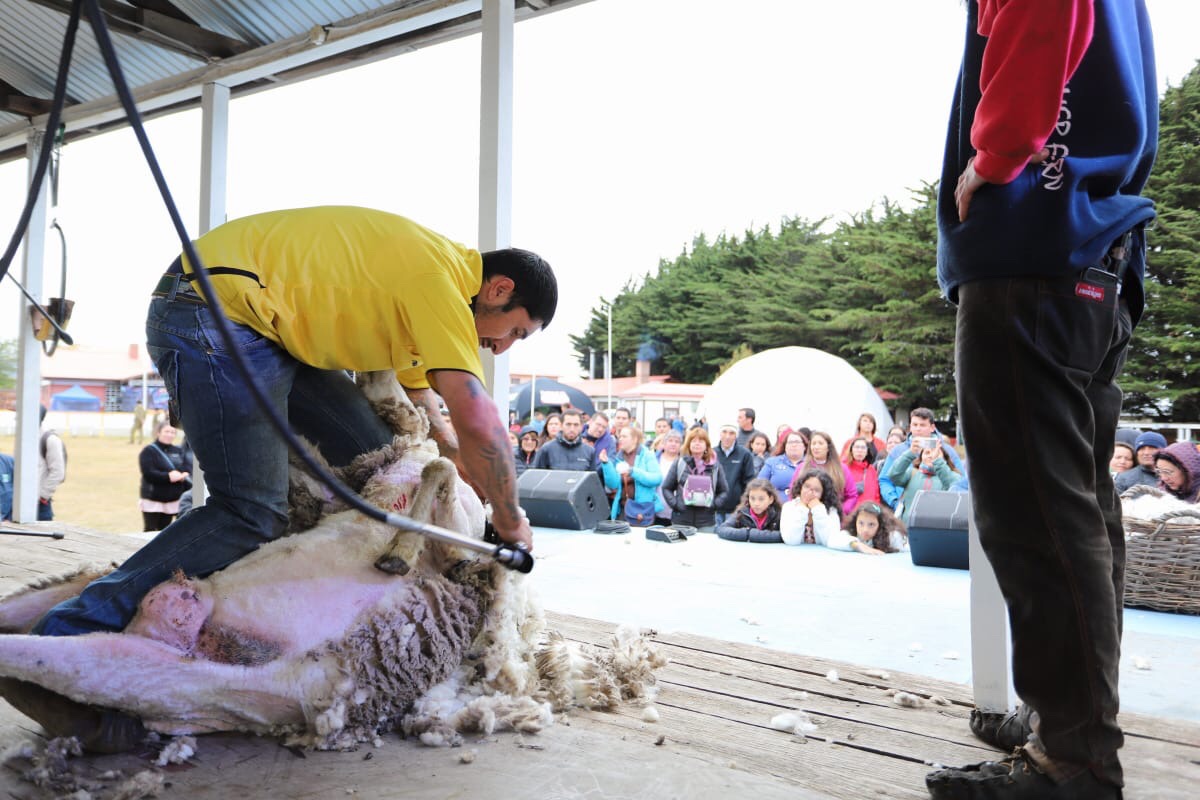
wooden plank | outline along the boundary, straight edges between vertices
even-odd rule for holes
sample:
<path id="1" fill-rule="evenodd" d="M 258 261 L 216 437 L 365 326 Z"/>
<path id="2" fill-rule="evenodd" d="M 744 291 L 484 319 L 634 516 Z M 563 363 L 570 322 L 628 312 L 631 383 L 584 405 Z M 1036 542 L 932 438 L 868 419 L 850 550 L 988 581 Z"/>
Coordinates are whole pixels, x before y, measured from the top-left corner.
<path id="1" fill-rule="evenodd" d="M 971 734 L 963 716 L 931 703 L 919 709 L 898 706 L 884 690 L 877 690 L 879 697 L 872 701 L 856 701 L 810 693 L 803 699 L 797 697 L 798 692 L 772 684 L 767 684 L 735 675 L 721 674 L 674 662 L 659 672 L 660 682 L 669 685 L 681 685 L 712 692 L 733 694 L 775 708 L 777 714 L 789 709 L 798 709 L 831 721 L 840 720 L 853 724 L 907 731 L 913 734 L 977 749 L 986 747 Z M 985 752 L 975 752 L 974 756 L 985 757 L 992 752 L 988 747 Z"/>
<path id="2" fill-rule="evenodd" d="M 923 761 L 950 764 L 962 764 L 997 758 L 999 752 L 971 739 L 965 747 L 920 730 L 932 719 L 925 709 L 896 709 L 909 714 L 909 728 L 889 728 L 867 721 L 831 719 L 812 735 L 845 744 L 846 733 L 854 734 L 853 744 L 868 747 L 899 757 L 915 757 Z M 1158 786 L 1193 786 L 1200 780 L 1200 747 L 1130 737 L 1122 754 L 1122 761 L 1131 775 L 1141 784 L 1152 782 Z M 755 717 L 755 706 L 749 706 L 740 714 L 733 705 L 744 699 L 724 696 L 708 690 L 671 685 L 670 698 L 675 698 L 679 691 L 695 691 L 708 695 L 690 698 L 686 705 L 710 713 L 753 722 L 757 719 L 768 720 L 775 711 L 768 711 L 766 716 Z M 874 716 L 880 714 L 884 709 L 872 708 L 866 712 Z"/>
<path id="3" fill-rule="evenodd" d="M 658 633 L 654 637 L 674 660 L 695 667 L 743 677 L 795 691 L 878 704 L 880 699 L 864 687 L 884 686 L 901 689 L 921 695 L 937 694 L 951 701 L 953 705 L 939 708 L 942 716 L 961 717 L 964 728 L 973 704 L 969 686 L 891 670 L 889 681 L 866 676 L 862 666 L 677 632 Z M 1121 713 L 1120 720 L 1127 737 L 1138 737 L 1200 747 L 1200 724 L 1133 713 Z M 548 624 L 569 638 L 608 647 L 616 624 L 552 612 L 547 612 Z M 839 684 L 830 684 L 823 678 L 830 668 L 839 670 Z"/>
<path id="4" fill-rule="evenodd" d="M 657 705 L 661 719 L 652 725 L 641 721 L 638 711 L 625 708 L 612 712 L 590 712 L 572 715 L 571 726 L 595 729 L 605 725 L 629 737 L 665 738 L 662 746 L 674 751 L 697 754 L 753 773 L 769 775 L 792 784 L 818 790 L 836 798 L 856 800 L 866 797 L 893 798 L 928 798 L 922 779 L 931 768 L 918 762 L 883 756 L 849 746 L 835 745 L 816 739 L 805 739 L 769 728 L 670 704 L 663 697 Z"/>
<path id="5" fill-rule="evenodd" d="M 995 757 L 995 751 L 977 744 L 966 744 L 913 732 L 915 727 L 902 728 L 869 723 L 842 715 L 815 714 L 811 717 L 820 727 L 808 736 L 812 739 L 823 740 L 853 748 L 866 748 L 884 756 L 922 763 L 968 763 Z M 771 730 L 768 722 L 784 708 L 752 699 L 679 684 L 673 684 L 664 688 L 657 703 L 678 705 L 695 711 Z"/>
<path id="6" fill-rule="evenodd" d="M 570 757 L 585 760 L 624 752 L 630 774 L 643 774 L 649 781 L 674 764 L 696 764 L 689 773 L 709 770 L 717 781 L 726 770 L 734 783 L 754 784 L 759 797 L 774 782 L 781 794 L 843 798 L 924 798 L 925 756 L 965 763 L 996 754 L 973 739 L 965 722 L 971 706 L 970 687 L 892 671 L 888 681 L 866 675 L 862 666 L 673 632 L 655 636 L 673 661 L 660 672 L 659 724 L 644 723 L 641 708 L 628 706 L 613 712 L 572 712 L 567 724 L 590 737 L 585 750 Z M 1200 726 L 1139 715 L 1121 715 L 1128 734 L 1123 759 L 1128 773 L 1128 800 L 1191 798 L 1200 776 Z M 137 539 L 43 523 L 35 527 L 69 531 L 63 541 L 0 535 L 0 591 L 10 590 L 41 574 L 62 572 L 82 564 L 122 559 L 143 544 Z M 359 755 L 343 762 L 282 759 L 274 749 L 264 750 L 258 740 L 205 738 L 201 745 L 209 765 L 196 768 L 195 778 L 211 781 L 215 770 L 236 769 L 249 753 L 267 755 L 294 796 L 333 791 L 361 769 Z M 572 639 L 608 647 L 615 624 L 548 612 L 548 625 Z M 824 724 L 807 740 L 768 728 L 771 716 L 787 708 L 802 708 Z M 934 692 L 954 701 L 953 706 L 906 709 L 894 705 L 884 690 L 898 687 L 921 694 Z M 239 783 L 250 793 L 266 789 L 260 769 L 241 768 Z M 824 679 L 829 669 L 837 669 L 841 678 L 836 684 Z M 804 701 L 793 696 L 802 690 L 809 693 Z M 396 764 L 405 780 L 412 773 Z"/>
<path id="7" fill-rule="evenodd" d="M 837 670 L 844 691 L 852 692 L 855 687 L 883 685 L 882 680 L 863 674 L 870 667 L 808 655 L 802 655 L 700 636 L 683 632 L 654 632 L 655 641 L 668 648 L 671 656 L 687 663 L 716 665 L 736 663 L 738 673 L 772 682 L 817 679 L 824 682 L 811 684 L 818 690 L 827 692 L 832 685 L 824 679 L 830 670 Z M 923 695 L 936 694 L 969 711 L 973 705 L 969 686 L 913 674 L 889 670 L 891 677 L 890 688 L 897 688 Z M 548 624 L 569 637 L 607 647 L 616 624 L 548 612 Z"/>

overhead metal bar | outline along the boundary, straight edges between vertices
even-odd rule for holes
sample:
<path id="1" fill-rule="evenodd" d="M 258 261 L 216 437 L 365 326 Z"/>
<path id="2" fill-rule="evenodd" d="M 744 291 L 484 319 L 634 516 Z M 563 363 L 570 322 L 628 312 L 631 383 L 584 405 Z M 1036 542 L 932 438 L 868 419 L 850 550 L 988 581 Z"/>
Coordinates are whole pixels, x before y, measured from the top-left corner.
<path id="1" fill-rule="evenodd" d="M 268 77 L 272 74 L 336 55 L 371 42 L 394 37 L 481 10 L 481 0 L 433 0 L 419 5 L 384 11 L 367 16 L 352 25 L 314 28 L 304 35 L 289 38 L 179 74 L 135 88 L 133 92 L 135 101 L 143 114 L 198 99 L 206 83 L 218 83 L 232 88 Z M 68 107 L 62 115 L 68 131 L 123 120 L 125 116 L 118 98 L 114 95 Z M 0 138 L 0 153 L 24 144 L 27 128 Z"/>
<path id="2" fill-rule="evenodd" d="M 251 49 L 259 43 L 248 43 L 205 29 L 186 18 L 165 14 L 150 8 L 134 7 L 109 0 L 99 0 L 108 27 L 114 32 L 138 37 L 164 49 L 204 61 L 227 58 Z M 33 3 L 67 15 L 71 13 L 71 3 L 67 0 L 28 0 Z"/>
<path id="3" fill-rule="evenodd" d="M 324 75 L 478 32 L 482 23 L 482 0 L 409 0 L 402 5 L 394 2 L 346 20 L 334 20 L 328 25 L 318 25 L 305 32 L 156 80 L 147 80 L 134 88 L 135 99 L 145 120 L 199 105 L 202 86 L 211 82 L 229 87 L 232 98 Z M 96 98 L 93 94 L 82 102 L 70 97 L 64 114 L 66 143 L 125 126 L 124 113 L 114 95 Z M 42 114 L 26 120 L 0 120 L 0 163 L 23 157 L 26 133 L 45 119 Z M 521 0 L 514 13 L 515 21 L 568 8 L 591 0 Z M 182 23 L 201 27 L 165 0 L 136 0 L 133 5 Z M 37 91 L 31 87 L 52 84 L 53 75 L 39 75 L 18 83 L 26 94 Z M 11 84 L 12 75 L 26 69 L 25 63 L 3 64 Z M 36 0 L 44 5 L 53 2 L 65 6 L 65 0 Z M 157 47 L 157 43 L 139 37 L 137 41 Z M 296 0 L 298 13 L 304 6 L 304 0 Z M 220 5 L 214 4 L 213 13 L 220 13 Z"/>

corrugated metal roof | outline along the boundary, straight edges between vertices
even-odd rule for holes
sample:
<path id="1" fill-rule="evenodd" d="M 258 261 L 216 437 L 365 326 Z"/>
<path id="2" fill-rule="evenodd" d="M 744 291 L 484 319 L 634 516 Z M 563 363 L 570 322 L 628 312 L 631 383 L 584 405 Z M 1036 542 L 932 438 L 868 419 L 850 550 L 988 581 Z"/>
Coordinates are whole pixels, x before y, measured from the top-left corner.
<path id="1" fill-rule="evenodd" d="M 100 0 L 125 74 L 144 116 L 150 117 L 198 103 L 203 84 L 215 81 L 229 86 L 234 96 L 346 68 L 479 30 L 482 0 L 143 0 Z M 28 132 L 44 120 L 53 91 L 71 4 L 68 0 L 0 0 L 0 162 L 23 157 Z M 85 20 L 80 26 L 71 65 L 65 121 L 67 141 L 126 124 L 90 25 Z M 588 0 L 516 0 L 517 20 L 581 3 Z"/>

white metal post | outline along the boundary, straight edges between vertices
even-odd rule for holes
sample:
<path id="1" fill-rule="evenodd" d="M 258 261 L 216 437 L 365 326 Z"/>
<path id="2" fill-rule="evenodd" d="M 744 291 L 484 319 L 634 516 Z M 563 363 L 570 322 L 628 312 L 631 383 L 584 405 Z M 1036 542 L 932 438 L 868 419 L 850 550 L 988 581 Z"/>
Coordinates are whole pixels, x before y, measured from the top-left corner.
<path id="1" fill-rule="evenodd" d="M 607 342 L 606 363 L 605 367 L 606 371 L 607 389 L 607 413 L 610 413 L 613 406 L 612 387 L 613 372 L 612 359 L 612 320 L 613 302 L 611 301 L 606 304 L 607 320 Z"/>
<path id="2" fill-rule="evenodd" d="M 30 307 L 23 296 L 18 297 L 17 407 L 18 411 L 15 447 L 15 475 L 12 519 L 17 522 L 34 522 L 37 518 L 39 466 L 39 445 L 41 386 L 40 358 L 42 345 L 34 338 L 29 312 Z M 43 302 L 43 283 L 45 244 L 49 201 L 47 188 L 50 178 L 47 174 L 34 205 L 24 240 L 21 280 L 31 296 Z M 30 132 L 26 145 L 27 175 L 31 183 L 41 147 L 53 148 L 53 132 L 37 129 Z"/>
<path id="3" fill-rule="evenodd" d="M 1003 712 L 1010 708 L 1013 696 L 1009 672 L 1009 637 L 1005 604 L 992 568 L 981 546 L 973 512 L 969 517 L 970 607 L 971 615 L 972 683 L 976 707 L 988 712 Z"/>
<path id="4" fill-rule="evenodd" d="M 202 137 L 199 232 L 203 234 L 226 221 L 226 207 L 229 111 L 230 91 L 228 87 L 217 83 L 204 84 L 202 92 Z"/>
<path id="5" fill-rule="evenodd" d="M 200 235 L 225 222 L 226 216 L 229 105 L 230 91 L 227 86 L 216 83 L 206 83 L 202 90 L 201 178 L 200 183 L 199 231 Z M 198 463 L 193 467 L 192 484 L 193 507 L 204 505 L 208 495 L 202 471 Z"/>
<path id="6" fill-rule="evenodd" d="M 479 224 L 479 249 L 483 251 L 506 248 L 511 245 L 513 83 L 513 50 L 514 0 L 484 0 L 482 8 L 480 123 Z M 485 351 L 481 356 L 489 389 L 503 422 L 507 423 L 510 371 L 508 354 L 495 355 Z"/>

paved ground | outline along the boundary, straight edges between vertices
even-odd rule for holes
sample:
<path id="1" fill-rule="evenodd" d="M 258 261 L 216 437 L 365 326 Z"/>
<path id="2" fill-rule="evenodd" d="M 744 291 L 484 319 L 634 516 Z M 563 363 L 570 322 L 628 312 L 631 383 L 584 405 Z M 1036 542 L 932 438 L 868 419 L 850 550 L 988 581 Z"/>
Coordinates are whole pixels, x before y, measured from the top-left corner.
<path id="1" fill-rule="evenodd" d="M 698 534 L 685 543 L 667 544 L 647 541 L 639 530 L 623 536 L 537 528 L 535 580 L 545 607 L 557 612 L 673 630 L 886 669 L 894 669 L 959 683 L 972 682 L 967 571 L 914 566 L 906 553 L 872 557 L 811 546 L 795 547 L 726 542 L 711 534 Z M 1200 703 L 1191 687 L 1200 669 L 1200 617 L 1126 609 L 1120 697 L 1122 710 L 1200 722 Z"/>

